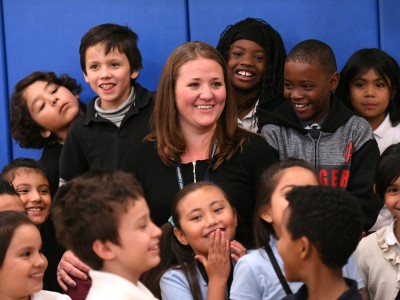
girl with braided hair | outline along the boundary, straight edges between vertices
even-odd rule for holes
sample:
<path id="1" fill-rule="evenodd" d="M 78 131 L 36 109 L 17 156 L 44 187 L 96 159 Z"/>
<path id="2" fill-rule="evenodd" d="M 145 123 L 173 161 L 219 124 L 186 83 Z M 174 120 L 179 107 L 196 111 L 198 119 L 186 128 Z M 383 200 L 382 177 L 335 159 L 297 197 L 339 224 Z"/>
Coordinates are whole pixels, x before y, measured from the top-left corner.
<path id="1" fill-rule="evenodd" d="M 238 124 L 242 127 L 253 132 L 258 132 L 258 106 L 262 106 L 265 109 L 272 110 L 281 103 L 281 99 L 273 97 L 283 92 L 283 72 L 286 55 L 284 44 L 280 35 L 273 27 L 261 19 L 247 18 L 232 25 L 227 26 L 222 33 L 216 49 L 221 53 L 226 60 L 231 83 L 233 90 L 233 97 L 236 102 L 238 110 Z"/>

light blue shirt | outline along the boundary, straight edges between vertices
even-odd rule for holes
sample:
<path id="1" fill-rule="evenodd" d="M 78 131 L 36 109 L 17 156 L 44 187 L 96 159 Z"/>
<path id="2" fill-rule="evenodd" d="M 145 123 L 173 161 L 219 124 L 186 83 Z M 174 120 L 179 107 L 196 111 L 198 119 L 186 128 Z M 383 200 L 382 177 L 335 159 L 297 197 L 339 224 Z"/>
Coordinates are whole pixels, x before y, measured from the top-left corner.
<path id="1" fill-rule="evenodd" d="M 263 248 L 252 251 L 240 258 L 234 270 L 233 280 L 230 292 L 230 298 L 233 300 L 269 300 L 282 299 L 286 294 L 278 278 L 266 252 Z M 355 257 L 352 255 L 347 263 L 343 268 L 343 276 L 356 280 L 359 289 L 364 287 L 364 283 L 356 263 Z M 275 239 L 271 237 L 270 245 L 280 268 L 283 270 L 283 261 L 277 250 L 277 243 Z M 301 282 L 288 282 L 293 293 L 296 293 L 303 283 Z"/>
<path id="2" fill-rule="evenodd" d="M 160 280 L 161 298 L 164 300 L 189 300 L 193 298 L 188 282 L 184 274 L 181 270 L 171 269 L 164 273 Z M 207 299 L 208 286 L 201 275 L 200 271 L 197 268 L 197 275 L 199 282 L 202 299 Z"/>

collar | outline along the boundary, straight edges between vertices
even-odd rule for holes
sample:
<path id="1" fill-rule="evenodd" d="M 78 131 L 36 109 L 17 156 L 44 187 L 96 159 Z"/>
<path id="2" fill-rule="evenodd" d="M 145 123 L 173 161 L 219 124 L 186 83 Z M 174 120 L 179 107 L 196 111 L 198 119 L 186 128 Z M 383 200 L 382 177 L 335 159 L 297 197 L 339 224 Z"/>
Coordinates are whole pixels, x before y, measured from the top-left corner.
<path id="1" fill-rule="evenodd" d="M 388 227 L 384 234 L 384 238 L 387 244 L 391 246 L 394 245 L 396 245 L 400 247 L 400 244 L 395 235 L 394 230 L 397 224 L 397 219 L 394 219 Z"/>
<path id="2" fill-rule="evenodd" d="M 392 126 L 392 123 L 391 123 L 389 114 L 387 114 L 384 120 L 373 132 L 377 137 L 382 138 Z"/>

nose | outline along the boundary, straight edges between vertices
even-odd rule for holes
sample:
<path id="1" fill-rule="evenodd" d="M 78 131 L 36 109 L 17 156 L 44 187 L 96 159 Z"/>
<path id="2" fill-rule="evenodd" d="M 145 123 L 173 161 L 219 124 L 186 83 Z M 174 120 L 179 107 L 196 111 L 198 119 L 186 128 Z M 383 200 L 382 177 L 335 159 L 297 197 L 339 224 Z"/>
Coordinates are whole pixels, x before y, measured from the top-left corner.
<path id="1" fill-rule="evenodd" d="M 35 202 L 40 202 L 42 201 L 40 192 L 35 190 L 33 190 L 32 192 L 31 190 L 30 197 L 30 201 Z"/>
<path id="2" fill-rule="evenodd" d="M 244 66 L 250 66 L 254 65 L 253 59 L 251 55 L 249 54 L 244 54 L 241 59 L 240 64 Z"/>
<path id="3" fill-rule="evenodd" d="M 42 254 L 44 253 L 38 252 L 35 258 L 35 262 L 34 263 L 35 267 L 43 267 L 45 269 L 47 268 L 47 264 L 48 264 L 46 257 Z"/>
<path id="4" fill-rule="evenodd" d="M 205 215 L 205 222 L 207 227 L 210 227 L 216 224 L 217 223 L 217 219 L 215 215 L 210 213 L 210 214 Z"/>
<path id="5" fill-rule="evenodd" d="M 161 229 L 156 225 L 152 222 L 152 224 L 154 228 L 153 232 L 153 236 L 157 238 L 161 237 L 162 233 Z"/>
<path id="6" fill-rule="evenodd" d="M 102 69 L 101 67 L 100 76 L 101 79 L 108 78 L 111 76 L 108 68 L 107 67 L 103 67 Z"/>
<path id="7" fill-rule="evenodd" d="M 301 92 L 300 93 L 299 89 L 295 88 L 292 88 L 290 92 L 290 98 L 293 99 L 301 99 L 303 96 Z"/>
<path id="8" fill-rule="evenodd" d="M 365 95 L 368 97 L 374 97 L 375 95 L 375 89 L 373 85 L 368 85 L 366 86 Z"/>
<path id="9" fill-rule="evenodd" d="M 203 85 L 201 90 L 200 97 L 201 99 L 205 100 L 209 100 L 213 98 L 213 93 L 211 87 L 208 85 Z"/>

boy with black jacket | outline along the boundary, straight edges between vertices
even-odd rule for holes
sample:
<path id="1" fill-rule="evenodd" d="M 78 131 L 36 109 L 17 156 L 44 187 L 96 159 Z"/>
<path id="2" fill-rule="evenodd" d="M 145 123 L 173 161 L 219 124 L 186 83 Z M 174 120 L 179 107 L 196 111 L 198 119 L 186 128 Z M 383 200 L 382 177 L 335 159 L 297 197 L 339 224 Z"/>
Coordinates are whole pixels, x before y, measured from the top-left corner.
<path id="1" fill-rule="evenodd" d="M 284 97 L 286 101 L 272 113 L 260 108 L 260 123 L 261 133 L 272 147 L 278 152 L 281 160 L 288 157 L 295 157 L 304 159 L 312 163 L 319 174 L 320 180 L 323 185 L 345 188 L 359 199 L 364 214 L 364 230 L 371 228 L 375 221 L 381 205 L 373 192 L 374 174 L 379 154 L 379 150 L 371 129 L 368 123 L 362 118 L 354 115 L 342 102 L 335 98 L 333 93 L 337 86 L 339 80 L 334 53 L 329 46 L 319 40 L 307 40 L 295 45 L 286 58 L 284 73 Z"/>

